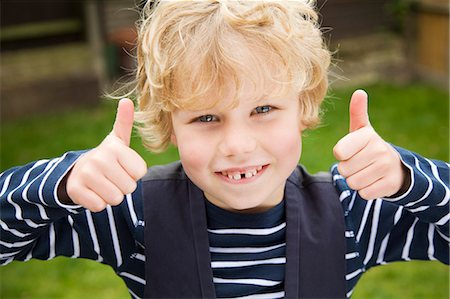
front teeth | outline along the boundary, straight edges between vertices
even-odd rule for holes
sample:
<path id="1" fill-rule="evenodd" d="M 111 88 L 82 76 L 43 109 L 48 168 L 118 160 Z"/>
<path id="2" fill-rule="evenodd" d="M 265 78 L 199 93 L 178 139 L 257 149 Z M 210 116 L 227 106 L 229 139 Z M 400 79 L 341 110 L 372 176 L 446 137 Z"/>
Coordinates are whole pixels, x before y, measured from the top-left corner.
<path id="1" fill-rule="evenodd" d="M 256 175 L 257 174 L 257 170 L 255 170 L 257 169 L 253 170 L 250 172 L 246 172 L 245 174 L 245 178 L 251 178 L 251 177 Z"/>
<path id="2" fill-rule="evenodd" d="M 223 171 L 222 174 L 223 175 L 228 177 L 229 179 L 234 180 L 239 180 L 243 178 L 250 178 L 256 175 L 262 168 L 262 166 L 260 166 L 255 169 L 249 170 L 243 173 L 239 172 L 235 172 L 229 173 Z"/>

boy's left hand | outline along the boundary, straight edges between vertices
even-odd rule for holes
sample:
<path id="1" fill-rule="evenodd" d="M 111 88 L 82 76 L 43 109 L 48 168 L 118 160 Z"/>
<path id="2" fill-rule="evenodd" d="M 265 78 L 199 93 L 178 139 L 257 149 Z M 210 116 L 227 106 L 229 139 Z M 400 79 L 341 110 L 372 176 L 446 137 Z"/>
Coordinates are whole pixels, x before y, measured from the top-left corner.
<path id="1" fill-rule="evenodd" d="M 350 103 L 350 123 L 349 134 L 340 139 L 333 149 L 334 155 L 339 161 L 338 170 L 342 176 L 346 178 L 347 183 L 349 187 L 357 191 L 361 197 L 367 200 L 375 199 L 381 197 L 389 197 L 399 192 L 408 182 L 406 170 L 401 161 L 398 153 L 376 133 L 369 122 L 368 109 L 368 97 L 365 91 L 358 90 L 353 93 Z"/>

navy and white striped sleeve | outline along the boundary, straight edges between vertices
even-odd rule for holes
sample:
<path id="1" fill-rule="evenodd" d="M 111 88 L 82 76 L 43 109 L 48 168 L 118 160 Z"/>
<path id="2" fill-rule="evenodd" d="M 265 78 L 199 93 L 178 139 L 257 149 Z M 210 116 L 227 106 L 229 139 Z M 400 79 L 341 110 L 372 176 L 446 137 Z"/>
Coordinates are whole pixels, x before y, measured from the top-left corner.
<path id="1" fill-rule="evenodd" d="M 19 167 L 11 168 L 0 175 L 0 264 L 5 265 L 14 260 L 26 261 L 32 258 L 48 260 L 58 256 L 65 256 L 75 258 L 81 257 L 95 260 L 115 266 L 120 266 L 122 257 L 118 254 L 119 250 L 114 250 L 118 245 L 113 233 L 108 233 L 108 227 L 112 231 L 118 231 L 128 227 L 122 216 L 118 218 L 114 215 L 121 215 L 120 210 L 109 207 L 103 212 L 92 214 L 81 206 L 64 204 L 58 197 L 58 187 L 64 177 L 83 152 L 68 152 L 61 157 L 47 160 L 41 160 Z M 121 223 L 116 226 L 117 220 Z"/>
<path id="2" fill-rule="evenodd" d="M 63 204 L 58 198 L 58 187 L 62 180 L 83 152 L 70 152 L 59 158 L 34 162 L 24 166 L 12 168 L 0 174 L 0 265 L 5 265 L 13 261 L 27 261 L 31 259 L 48 260 L 58 256 L 63 256 L 73 258 L 86 258 L 110 265 L 126 283 L 133 298 L 140 298 L 145 284 L 144 273 L 143 216 L 140 192 L 140 181 L 135 192 L 125 195 L 124 200 L 120 205 L 112 207 L 108 206 L 102 212 L 92 213 L 80 206 Z"/>
<path id="3" fill-rule="evenodd" d="M 404 210 L 403 214 L 412 215 L 414 220 L 409 225 L 405 225 L 408 229 L 406 237 L 403 243 L 400 260 L 422 259 L 437 260 L 449 265 L 450 221 L 450 207 L 449 203 L 450 199 L 450 165 L 442 161 L 431 160 L 414 153 L 395 146 L 395 148 L 400 154 L 403 164 L 410 170 L 411 176 L 411 184 L 407 192 L 395 198 L 384 198 L 384 202 L 389 203 Z M 383 252 L 381 252 L 379 258 L 375 263 L 383 262 Z M 389 255 L 385 254 L 385 259 L 389 259 Z M 387 243 L 382 249 L 388 245 Z"/>
<path id="4" fill-rule="evenodd" d="M 336 165 L 332 168 L 333 179 L 340 196 L 345 215 L 347 247 L 347 277 L 348 289 L 352 290 L 361 275 L 370 267 L 396 261 L 423 260 L 438 260 L 449 265 L 449 200 L 450 196 L 449 185 L 449 164 L 441 161 L 431 160 L 409 151 L 400 148 L 394 147 L 400 155 L 403 163 L 410 171 L 411 177 L 411 183 L 406 193 L 396 198 L 384 198 L 368 201 L 361 198 L 357 192 L 349 188 L 344 179 L 338 172 Z"/>
<path id="5" fill-rule="evenodd" d="M 63 204 L 58 198 L 57 188 L 63 178 L 83 152 L 68 152 L 61 157 L 47 160 L 41 160 L 19 167 L 12 168 L 0 174 L 0 264 L 4 265 L 14 260 L 26 261 L 32 258 L 50 259 L 58 255 L 76 255 L 80 247 L 76 245 L 79 241 L 71 227 L 77 215 L 85 210 L 81 206 Z M 74 246 L 65 246 L 71 250 L 60 249 L 55 246 L 56 241 L 62 243 L 71 239 Z"/>

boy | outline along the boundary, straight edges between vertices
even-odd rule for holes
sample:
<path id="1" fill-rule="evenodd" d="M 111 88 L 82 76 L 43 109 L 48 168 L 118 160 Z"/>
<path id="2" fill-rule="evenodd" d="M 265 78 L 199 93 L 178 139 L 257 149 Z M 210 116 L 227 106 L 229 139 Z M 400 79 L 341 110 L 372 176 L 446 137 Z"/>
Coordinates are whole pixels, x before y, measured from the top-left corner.
<path id="1" fill-rule="evenodd" d="M 147 169 L 144 160 L 128 146 L 134 118 L 133 102 L 126 99 L 120 101 L 113 130 L 97 148 L 83 153 L 70 152 L 57 159 L 39 161 L 5 171 L 0 177 L 1 233 L 1 262 L 6 264 L 13 260 L 50 259 L 58 255 L 88 258 L 110 265 L 126 283 L 133 298 L 211 298 L 335 298 L 350 297 L 357 281 L 369 267 L 397 260 L 436 259 L 448 264 L 449 216 L 448 164 L 429 160 L 408 151 L 388 145 L 370 126 L 367 111 L 367 95 L 361 90 L 353 94 L 350 105 L 350 133 L 339 141 L 333 150 L 340 163 L 332 169 L 334 186 L 328 176 L 310 176 L 297 164 L 301 151 L 301 133 L 318 123 L 319 107 L 327 89 L 327 71 L 331 56 L 324 46 L 313 6 L 307 1 L 194 1 L 161 1 L 153 8 L 147 5 L 140 25 L 138 45 L 137 94 L 139 107 L 136 117 L 143 141 L 151 151 L 162 151 L 170 141 L 178 147 L 181 162 Z"/>

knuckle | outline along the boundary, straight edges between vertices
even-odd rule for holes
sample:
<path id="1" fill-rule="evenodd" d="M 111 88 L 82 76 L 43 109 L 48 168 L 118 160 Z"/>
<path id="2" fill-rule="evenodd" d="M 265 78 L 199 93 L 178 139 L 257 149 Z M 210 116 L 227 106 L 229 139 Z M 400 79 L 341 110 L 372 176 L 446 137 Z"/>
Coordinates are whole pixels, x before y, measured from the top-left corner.
<path id="1" fill-rule="evenodd" d="M 93 201 L 95 202 L 91 202 L 88 208 L 91 212 L 97 213 L 102 211 L 106 208 L 107 204 L 105 202 L 101 201 Z"/>
<path id="2" fill-rule="evenodd" d="M 360 197 L 366 200 L 374 200 L 378 198 L 379 196 L 377 193 L 378 187 L 374 186 L 371 187 L 362 189 L 357 192 L 360 194 Z"/>
<path id="3" fill-rule="evenodd" d="M 100 153 L 97 154 L 92 156 L 90 160 L 89 166 L 91 166 L 87 169 L 93 168 L 97 169 L 102 168 L 106 163 L 107 165 L 109 159 L 105 158 L 107 157 L 107 155 L 103 155 Z"/>
<path id="4" fill-rule="evenodd" d="M 94 165 L 90 163 L 87 163 L 81 167 L 77 173 L 80 183 L 83 184 L 83 182 L 89 182 L 93 177 L 96 172 L 96 170 L 95 165 Z"/>
<path id="5" fill-rule="evenodd" d="M 371 200 L 374 198 L 370 195 L 372 194 L 366 189 L 361 189 L 363 190 L 358 190 L 359 195 L 362 199 L 367 200 Z"/>
<path id="6" fill-rule="evenodd" d="M 139 173 L 139 179 L 145 176 L 148 170 L 147 171 L 147 166 L 144 161 L 144 165 L 143 163 L 141 168 L 140 166 Z"/>
<path id="7" fill-rule="evenodd" d="M 129 194 L 135 191 L 137 187 L 137 184 L 133 179 L 126 187 L 124 190 L 125 195 L 126 194 Z"/>
<path id="8" fill-rule="evenodd" d="M 346 179 L 347 184 L 350 188 L 354 190 L 358 190 L 359 189 L 356 183 L 354 178 L 351 177 Z"/>
<path id="9" fill-rule="evenodd" d="M 348 178 L 348 175 L 347 168 L 345 164 L 341 162 L 342 163 L 339 163 L 337 167 L 338 171 L 342 176 L 346 178 L 347 176 Z"/>
<path id="10" fill-rule="evenodd" d="M 378 149 L 378 154 L 383 157 L 385 157 L 385 159 L 390 159 L 390 153 L 389 149 L 385 146 L 380 146 Z"/>
<path id="11" fill-rule="evenodd" d="M 338 160 L 342 160 L 342 155 L 341 150 L 339 144 L 335 145 L 333 149 L 333 153 L 334 157 Z"/>
<path id="12" fill-rule="evenodd" d="M 355 175 L 353 175 L 346 179 L 347 183 L 348 186 L 352 189 L 358 191 L 362 191 L 360 190 L 366 189 L 367 183 L 366 181 L 361 179 L 361 176 Z"/>
<path id="13" fill-rule="evenodd" d="M 131 178 L 132 176 L 133 181 L 136 181 L 144 177 L 147 172 L 147 168 L 145 164 L 144 165 L 140 164 L 142 165 L 138 165 L 135 169 L 133 169 L 132 173 L 130 173 Z"/>
<path id="14" fill-rule="evenodd" d="M 124 182 L 119 186 L 118 187 L 123 194 L 123 196 L 130 193 L 134 192 L 137 187 L 137 183 L 131 178 L 127 180 Z"/>
<path id="15" fill-rule="evenodd" d="M 123 200 L 124 196 L 125 195 L 120 192 L 113 192 L 108 199 L 107 202 L 109 204 L 112 206 L 116 206 L 120 204 Z"/>

